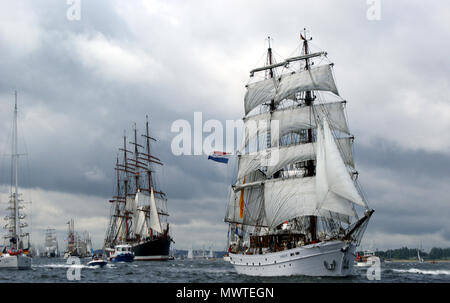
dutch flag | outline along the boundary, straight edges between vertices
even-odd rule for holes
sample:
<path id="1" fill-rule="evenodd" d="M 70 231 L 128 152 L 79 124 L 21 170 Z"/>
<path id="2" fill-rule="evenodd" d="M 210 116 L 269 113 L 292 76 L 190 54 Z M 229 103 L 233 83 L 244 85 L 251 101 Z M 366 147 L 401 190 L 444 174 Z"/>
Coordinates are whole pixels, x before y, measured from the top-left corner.
<path id="1" fill-rule="evenodd" d="M 211 155 L 208 156 L 208 160 L 212 160 L 218 162 L 227 164 L 229 159 L 228 160 L 228 155 L 230 155 L 230 153 L 222 152 L 218 151 L 214 151 Z"/>

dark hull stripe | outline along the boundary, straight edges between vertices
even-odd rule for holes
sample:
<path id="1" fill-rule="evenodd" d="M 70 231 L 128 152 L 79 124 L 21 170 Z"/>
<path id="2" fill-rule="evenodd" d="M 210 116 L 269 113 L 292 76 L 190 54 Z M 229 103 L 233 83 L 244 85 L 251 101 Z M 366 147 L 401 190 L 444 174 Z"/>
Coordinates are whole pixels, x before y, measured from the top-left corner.
<path id="1" fill-rule="evenodd" d="M 169 258 L 170 238 L 159 238 L 151 240 L 147 242 L 132 245 L 132 250 L 135 255 L 135 261 L 148 261 L 153 260 L 157 261 L 166 260 Z"/>

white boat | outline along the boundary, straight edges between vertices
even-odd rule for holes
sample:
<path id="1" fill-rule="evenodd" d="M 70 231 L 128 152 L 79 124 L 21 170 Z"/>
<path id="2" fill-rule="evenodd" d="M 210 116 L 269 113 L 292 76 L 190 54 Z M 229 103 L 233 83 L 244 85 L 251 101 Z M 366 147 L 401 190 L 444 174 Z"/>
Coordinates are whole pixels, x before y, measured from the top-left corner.
<path id="1" fill-rule="evenodd" d="M 319 276 L 347 276 L 353 273 L 353 254 L 360 242 L 374 210 L 369 208 L 357 181 L 358 176 L 352 154 L 353 137 L 348 127 L 345 111 L 346 101 L 339 96 L 332 71 L 333 63 L 329 62 L 326 51 L 310 52 L 306 31 L 301 34 L 301 54 L 275 63 L 269 41 L 265 66 L 250 71 L 250 80 L 244 100 L 245 110 L 243 140 L 241 147 L 237 153 L 237 174 L 231 189 L 225 219 L 230 225 L 229 253 L 230 261 L 238 273 L 253 276 L 287 276 L 296 275 Z"/>
<path id="2" fill-rule="evenodd" d="M 421 257 L 420 252 L 420 251 L 421 250 L 417 249 L 417 253 L 418 261 L 421 263 L 425 262 L 423 261 L 425 260 Z"/>
<path id="3" fill-rule="evenodd" d="M 31 258 L 28 254 L 30 251 L 30 244 L 29 233 L 27 233 L 23 230 L 28 226 L 23 220 L 26 216 L 23 210 L 25 208 L 24 201 L 20 198 L 18 180 L 18 160 L 20 155 L 18 151 L 17 104 L 17 91 L 15 95 L 14 118 L 13 122 L 12 163 L 12 179 L 14 183 L 14 186 L 12 186 L 8 209 L 11 213 L 4 218 L 9 222 L 4 226 L 8 233 L 5 239 L 9 240 L 0 257 L 0 268 L 27 269 L 31 268 Z M 24 243 L 26 238 L 28 243 Z"/>
<path id="4" fill-rule="evenodd" d="M 227 254 L 226 253 L 223 257 L 223 260 L 226 262 L 230 262 L 231 260 L 229 255 Z"/>
<path id="5" fill-rule="evenodd" d="M 102 267 L 106 265 L 107 263 L 107 261 L 99 257 L 96 257 L 94 256 L 91 261 L 88 262 L 87 265 L 92 267 L 96 267 L 97 266 Z"/>
<path id="6" fill-rule="evenodd" d="M 127 244 L 123 244 L 119 245 L 116 245 L 115 248 L 114 252 L 109 258 L 110 261 L 115 262 L 133 262 L 135 257 L 134 252 L 133 254 L 131 245 Z"/>
<path id="7" fill-rule="evenodd" d="M 5 253 L 1 255 L 0 256 L 0 268 L 4 268 L 23 269 L 30 269 L 31 267 L 31 258 L 28 256 L 20 252 L 21 253 L 15 253 L 9 254 L 11 253 Z"/>
<path id="8" fill-rule="evenodd" d="M 372 262 L 369 261 L 370 256 L 371 257 L 375 257 L 375 253 L 371 250 L 367 250 L 363 252 L 363 255 L 361 255 L 357 254 L 354 260 L 354 265 L 358 267 L 368 267 L 372 266 Z"/>
<path id="9" fill-rule="evenodd" d="M 193 247 L 189 248 L 187 256 L 187 259 L 193 259 L 194 258 L 193 253 L 193 248 L 191 248 Z"/>

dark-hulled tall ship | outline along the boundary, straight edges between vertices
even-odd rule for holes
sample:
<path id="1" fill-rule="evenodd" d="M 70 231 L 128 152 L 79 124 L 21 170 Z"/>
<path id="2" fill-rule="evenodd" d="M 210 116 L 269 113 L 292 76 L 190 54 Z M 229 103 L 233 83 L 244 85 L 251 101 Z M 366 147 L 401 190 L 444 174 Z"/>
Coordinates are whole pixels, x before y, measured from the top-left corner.
<path id="1" fill-rule="evenodd" d="M 119 149 L 121 156 L 116 159 L 116 195 L 110 200 L 111 206 L 110 220 L 106 235 L 104 246 L 105 253 L 109 256 L 114 252 L 114 246 L 121 244 L 130 244 L 136 261 L 169 260 L 170 245 L 173 241 L 169 233 L 167 202 L 166 194 L 159 190 L 156 183 L 153 165 L 163 165 L 160 159 L 152 155 L 150 151 L 150 141 L 157 141 L 149 135 L 149 126 L 147 118 L 145 133 L 140 136 L 139 141 L 135 124 L 133 131 L 134 137 L 130 143 L 131 147 L 127 147 L 127 137 L 123 137 L 123 147 Z"/>

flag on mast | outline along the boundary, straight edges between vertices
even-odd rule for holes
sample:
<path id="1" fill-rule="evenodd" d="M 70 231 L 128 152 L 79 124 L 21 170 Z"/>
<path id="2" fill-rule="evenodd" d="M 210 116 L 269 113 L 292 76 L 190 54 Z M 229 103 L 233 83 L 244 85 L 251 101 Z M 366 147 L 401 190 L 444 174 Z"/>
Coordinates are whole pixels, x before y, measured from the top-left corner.
<path id="1" fill-rule="evenodd" d="M 228 160 L 228 155 L 229 157 L 230 153 L 217 151 L 215 151 L 210 155 L 208 156 L 208 160 L 212 160 L 218 162 L 227 164 L 229 159 Z"/>

